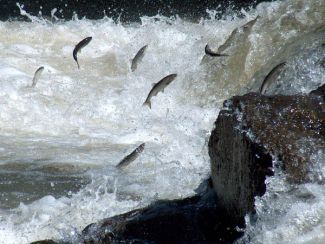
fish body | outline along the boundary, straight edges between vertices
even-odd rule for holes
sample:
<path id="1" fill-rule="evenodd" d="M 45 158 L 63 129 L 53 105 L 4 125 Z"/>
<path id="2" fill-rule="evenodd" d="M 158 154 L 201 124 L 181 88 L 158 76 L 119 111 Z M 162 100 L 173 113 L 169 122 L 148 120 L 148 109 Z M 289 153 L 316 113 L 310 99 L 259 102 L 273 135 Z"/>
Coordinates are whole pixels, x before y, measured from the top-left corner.
<path id="1" fill-rule="evenodd" d="M 282 62 L 273 68 L 267 75 L 264 79 L 260 88 L 260 92 L 261 94 L 265 94 L 266 91 L 271 84 L 276 80 L 283 70 L 286 64 L 286 62 Z"/>
<path id="2" fill-rule="evenodd" d="M 217 52 L 220 53 L 221 53 L 227 49 L 234 41 L 234 39 L 242 32 L 239 32 L 239 29 L 242 29 L 244 34 L 247 35 L 249 34 L 253 26 L 256 22 L 258 20 L 259 16 L 256 17 L 256 18 L 248 22 L 242 26 L 238 28 L 235 28 L 225 42 L 218 48 Z"/>
<path id="3" fill-rule="evenodd" d="M 151 110 L 151 99 L 154 95 L 155 96 L 161 91 L 163 92 L 166 87 L 177 77 L 177 74 L 171 74 L 161 79 L 158 83 L 154 83 L 152 88 L 147 97 L 143 105 L 147 105 Z"/>
<path id="4" fill-rule="evenodd" d="M 235 28 L 225 42 L 220 46 L 219 47 L 217 51 L 218 53 L 222 53 L 225 50 L 232 44 L 234 39 L 238 32 L 238 28 Z"/>
<path id="5" fill-rule="evenodd" d="M 78 66 L 78 69 L 80 69 L 79 62 L 78 64 L 77 56 L 78 52 L 81 52 L 81 49 L 85 47 L 85 46 L 89 44 L 89 43 L 92 39 L 92 37 L 88 37 L 84 39 L 78 43 L 75 47 L 73 51 L 73 57 L 76 62 Z"/>
<path id="6" fill-rule="evenodd" d="M 42 72 L 43 72 L 44 68 L 42 65 L 41 67 L 40 67 L 35 71 L 34 76 L 33 78 L 31 87 L 35 87 L 37 82 L 38 81 L 40 77 Z"/>
<path id="7" fill-rule="evenodd" d="M 248 22 L 242 26 L 241 26 L 244 30 L 245 31 L 251 31 L 252 28 L 257 21 L 260 16 L 257 16 L 256 18 Z"/>
<path id="8" fill-rule="evenodd" d="M 210 56 L 214 57 L 229 56 L 226 54 L 222 54 L 217 52 L 213 52 L 210 48 L 208 44 L 205 46 L 205 53 Z"/>
<path id="9" fill-rule="evenodd" d="M 143 46 L 141 49 L 140 49 L 132 60 L 131 67 L 132 72 L 135 71 L 138 65 L 141 61 L 144 56 L 145 52 L 146 48 L 147 50 L 148 45 Z"/>
<path id="10" fill-rule="evenodd" d="M 144 149 L 145 145 L 145 143 L 143 143 L 139 146 L 128 155 L 122 159 L 116 167 L 122 169 L 120 168 L 125 168 L 127 166 L 136 159 L 139 155 Z"/>

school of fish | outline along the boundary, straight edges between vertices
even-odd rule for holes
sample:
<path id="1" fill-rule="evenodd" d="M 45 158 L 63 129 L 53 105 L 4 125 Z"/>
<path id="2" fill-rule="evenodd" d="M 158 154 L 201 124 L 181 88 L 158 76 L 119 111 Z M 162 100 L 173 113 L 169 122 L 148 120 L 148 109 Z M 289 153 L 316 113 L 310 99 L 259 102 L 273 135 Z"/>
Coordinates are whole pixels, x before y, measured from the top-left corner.
<path id="1" fill-rule="evenodd" d="M 207 56 L 215 58 L 216 57 L 226 57 L 230 55 L 223 52 L 227 50 L 232 44 L 237 35 L 244 35 L 248 36 L 253 26 L 258 20 L 259 16 L 256 17 L 256 18 L 248 22 L 239 28 L 235 28 L 223 44 L 218 47 L 217 51 L 213 51 L 207 43 L 205 49 L 205 55 L 203 58 Z M 153 83 L 153 86 L 149 92 L 142 106 L 148 106 L 151 110 L 152 104 L 151 106 L 152 98 L 160 92 L 164 92 L 164 90 L 171 82 L 177 78 L 177 74 L 175 72 L 174 74 L 170 74 L 161 79 L 157 83 Z M 286 62 L 282 62 L 275 66 L 265 77 L 261 85 L 259 90 L 260 94 L 265 94 L 270 85 L 276 81 L 279 76 L 285 68 Z M 142 143 L 128 155 L 123 158 L 117 165 L 116 167 L 120 169 L 124 169 L 142 153 L 144 149 L 145 143 Z M 141 62 L 144 57 L 149 45 L 147 44 L 142 47 L 139 50 L 131 61 L 131 65 L 130 68 L 132 72 L 135 72 L 138 66 Z M 77 64 L 78 69 L 80 69 L 80 64 L 79 64 L 77 55 L 82 51 L 80 50 L 84 48 L 91 42 L 92 38 L 91 36 L 83 39 L 78 43 L 73 50 L 72 54 L 73 58 Z M 31 87 L 34 88 L 39 80 L 44 69 L 43 65 L 36 70 L 33 78 Z"/>

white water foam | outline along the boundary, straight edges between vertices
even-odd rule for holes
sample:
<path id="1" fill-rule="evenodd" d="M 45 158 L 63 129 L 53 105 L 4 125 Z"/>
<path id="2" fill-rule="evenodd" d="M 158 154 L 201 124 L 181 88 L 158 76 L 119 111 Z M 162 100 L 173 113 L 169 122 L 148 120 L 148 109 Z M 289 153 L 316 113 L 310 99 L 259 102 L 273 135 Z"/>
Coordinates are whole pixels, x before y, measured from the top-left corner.
<path id="1" fill-rule="evenodd" d="M 316 16 L 309 16 L 310 12 L 321 5 L 318 1 L 297 1 L 309 10 L 305 13 L 291 1 L 262 4 L 255 10 L 244 12 L 245 19 L 230 15 L 220 20 L 215 19 L 212 10 L 210 18 L 196 23 L 186 22 L 179 18 L 143 17 L 140 24 L 123 25 L 108 18 L 94 21 L 76 18 L 72 20 L 53 24 L 46 20 L 34 17 L 25 12 L 20 12 L 29 18 L 32 22 L 1 22 L 0 108 L 1 156 L 0 165 L 31 164 L 55 164 L 58 170 L 71 170 L 65 165 L 72 165 L 85 171 L 92 181 L 77 192 L 56 198 L 50 195 L 42 196 L 37 200 L 0 210 L 0 243 L 27 243 L 41 239 L 62 238 L 73 241 L 85 226 L 95 221 L 139 207 L 145 206 L 155 199 L 172 199 L 192 195 L 201 181 L 209 175 L 210 166 L 207 151 L 207 141 L 222 102 L 225 98 L 238 93 L 260 67 L 268 61 L 268 56 L 282 44 L 275 40 L 292 41 L 302 32 L 308 32 L 308 27 L 319 24 Z M 227 60 L 211 60 L 206 64 L 200 65 L 206 43 L 216 49 L 234 29 L 257 17 L 261 16 L 245 43 L 237 43 L 232 46 L 232 55 Z M 172 73 L 177 73 L 178 77 L 161 93 L 152 99 L 152 110 L 142 105 L 153 83 Z M 115 165 L 142 142 L 146 143 L 144 152 L 124 171 L 116 170 Z M 92 40 L 78 55 L 80 71 L 71 55 L 77 42 L 88 36 L 93 36 Z M 142 61 L 135 72 L 130 71 L 130 61 L 139 49 L 148 43 L 148 47 Z M 302 24 L 288 32 L 285 23 L 282 27 L 279 20 L 295 13 Z M 310 225 L 312 232 L 291 232 L 313 241 L 315 234 L 322 230 L 322 224 Z M 46 67 L 35 88 L 30 88 L 34 71 L 41 66 Z M 318 213 L 323 209 L 321 203 L 324 193 L 320 192 L 313 205 L 303 201 L 306 210 L 316 205 Z M 277 233 L 272 232 L 263 240 L 272 240 Z M 287 226 L 283 225 L 281 231 L 286 232 Z M 291 239 L 290 234 L 282 240 Z M 320 224 L 325 218 L 320 215 Z M 56 182 L 48 182 L 52 187 Z M 274 227 L 278 220 L 273 220 Z M 268 208 L 273 207 L 260 203 Z"/>

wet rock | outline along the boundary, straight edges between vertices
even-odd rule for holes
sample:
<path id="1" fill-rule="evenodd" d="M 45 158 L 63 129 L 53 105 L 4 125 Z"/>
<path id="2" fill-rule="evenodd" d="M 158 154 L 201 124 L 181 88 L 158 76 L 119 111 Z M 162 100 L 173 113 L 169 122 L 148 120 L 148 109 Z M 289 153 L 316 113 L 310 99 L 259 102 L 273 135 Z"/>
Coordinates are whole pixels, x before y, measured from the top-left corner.
<path id="1" fill-rule="evenodd" d="M 279 159 L 289 181 L 298 183 L 307 181 L 324 180 L 320 175 L 312 175 L 311 169 L 316 161 L 314 157 L 320 150 L 324 150 L 325 134 L 325 110 L 324 95 L 325 85 L 307 95 L 285 96 L 281 95 L 271 96 L 264 96 L 254 93 L 247 94 L 243 96 L 236 96 L 224 103 L 224 107 L 219 115 L 209 141 L 209 153 L 211 160 L 211 170 L 213 185 L 221 204 L 234 219 L 241 220 L 247 213 L 254 212 L 254 197 L 264 195 L 266 188 L 264 182 L 266 175 L 272 175 L 272 157 Z"/>
<path id="2" fill-rule="evenodd" d="M 82 243 L 119 243 L 123 242 L 130 243 L 228 243 L 233 241 L 243 234 L 236 229 L 237 224 L 230 218 L 224 210 L 219 208 L 217 203 L 217 199 L 214 191 L 210 189 L 207 193 L 182 200 L 168 201 L 159 201 L 146 208 L 132 211 L 131 212 L 106 219 L 98 223 L 87 226 L 84 230 Z"/>
<path id="3" fill-rule="evenodd" d="M 31 244 L 60 244 L 52 240 L 41 240 L 43 241 L 38 241 L 30 243 Z"/>
<path id="4" fill-rule="evenodd" d="M 314 95 L 322 97 L 325 102 L 325 84 L 319 87 L 319 88 L 315 90 L 310 93 L 312 95 Z"/>

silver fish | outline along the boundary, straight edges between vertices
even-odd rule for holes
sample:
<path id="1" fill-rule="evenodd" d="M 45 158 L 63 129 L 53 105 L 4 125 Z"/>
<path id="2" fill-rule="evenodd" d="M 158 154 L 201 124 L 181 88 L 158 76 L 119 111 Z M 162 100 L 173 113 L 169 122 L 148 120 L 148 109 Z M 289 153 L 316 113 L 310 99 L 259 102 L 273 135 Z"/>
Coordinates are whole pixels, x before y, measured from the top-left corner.
<path id="1" fill-rule="evenodd" d="M 233 43 L 235 38 L 238 35 L 236 34 L 240 34 L 239 29 L 243 29 L 244 34 L 247 35 L 249 34 L 253 26 L 256 22 L 258 20 L 259 16 L 256 17 L 256 18 L 248 22 L 242 26 L 238 28 L 235 28 L 225 42 L 219 47 L 217 51 L 218 53 L 222 53 L 224 51 Z"/>
<path id="2" fill-rule="evenodd" d="M 225 42 L 220 46 L 219 47 L 217 51 L 218 53 L 222 53 L 225 50 L 233 43 L 233 40 L 238 32 L 238 28 L 235 28 Z"/>
<path id="3" fill-rule="evenodd" d="M 205 47 L 205 54 L 206 54 L 213 57 L 217 57 L 228 56 L 227 54 L 223 54 L 216 52 L 212 51 L 209 46 L 208 43 Z"/>
<path id="4" fill-rule="evenodd" d="M 39 80 L 40 76 L 44 69 L 44 67 L 42 66 L 40 67 L 36 70 L 33 78 L 31 87 L 35 87 L 38 80 Z"/>
<path id="5" fill-rule="evenodd" d="M 145 143 L 142 143 L 141 145 L 137 147 L 134 151 L 122 159 L 116 167 L 122 169 L 120 168 L 125 168 L 127 166 L 136 159 L 139 155 L 144 149 L 145 145 Z"/>
<path id="6" fill-rule="evenodd" d="M 143 46 L 141 49 L 140 49 L 132 60 L 131 68 L 132 72 L 136 70 L 137 67 L 139 62 L 141 62 L 141 61 L 144 56 L 145 51 L 148 45 Z"/>
<path id="7" fill-rule="evenodd" d="M 286 62 L 282 62 L 273 68 L 264 79 L 260 88 L 260 92 L 261 94 L 265 94 L 266 91 L 271 84 L 276 80 L 283 70 L 286 64 Z"/>
<path id="8" fill-rule="evenodd" d="M 166 87 L 177 77 L 177 74 L 171 74 L 161 79 L 158 83 L 154 83 L 153 86 L 153 87 L 149 93 L 143 105 L 147 105 L 151 110 L 151 99 L 154 95 L 155 96 L 161 91 L 163 92 Z"/>
<path id="9" fill-rule="evenodd" d="M 251 31 L 252 28 L 257 21 L 260 16 L 257 16 L 256 18 L 248 22 L 242 26 L 240 27 L 244 29 L 244 31 Z"/>
<path id="10" fill-rule="evenodd" d="M 78 64 L 77 56 L 78 52 L 81 52 L 81 49 L 85 47 L 85 46 L 89 44 L 89 43 L 92 39 L 92 37 L 88 37 L 84 39 L 78 43 L 75 47 L 73 51 L 73 57 L 76 62 L 78 66 L 78 69 L 80 69 L 79 62 Z"/>

